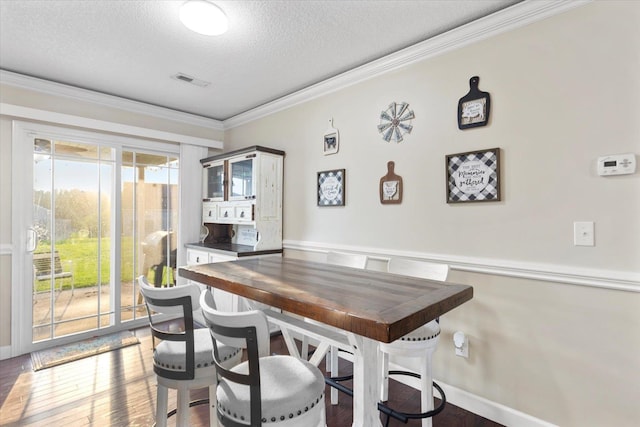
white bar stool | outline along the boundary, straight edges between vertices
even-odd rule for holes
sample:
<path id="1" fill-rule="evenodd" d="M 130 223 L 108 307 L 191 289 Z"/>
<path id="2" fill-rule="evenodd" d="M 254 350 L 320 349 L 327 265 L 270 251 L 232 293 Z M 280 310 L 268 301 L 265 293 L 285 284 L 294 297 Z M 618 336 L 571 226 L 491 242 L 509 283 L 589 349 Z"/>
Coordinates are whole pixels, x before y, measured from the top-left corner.
<path id="1" fill-rule="evenodd" d="M 199 304 L 200 288 L 194 284 L 164 288 L 151 286 L 143 275 L 138 280 L 141 293 L 145 299 L 154 346 L 153 353 L 153 367 L 157 381 L 156 427 L 165 427 L 169 416 L 176 415 L 176 427 L 189 427 L 189 406 L 208 403 L 211 426 L 216 426 L 216 371 L 213 352 L 214 348 L 208 328 L 194 329 L 194 310 L 204 321 Z M 220 345 L 220 351 L 226 367 L 232 367 L 241 362 L 242 349 Z M 151 312 L 181 316 L 185 327 L 175 331 L 163 322 L 156 322 Z M 209 388 L 209 398 L 190 402 L 190 389 Z M 168 389 L 177 389 L 177 408 L 168 413 Z M 156 340 L 160 341 L 157 345 Z"/>
<path id="2" fill-rule="evenodd" d="M 388 386 L 389 374 L 399 374 L 420 377 L 421 401 L 422 414 L 413 414 L 412 418 L 422 418 L 422 427 L 432 427 L 431 417 L 442 410 L 446 401 L 446 397 L 440 387 L 433 383 L 432 374 L 432 356 L 437 346 L 441 330 L 437 321 L 433 320 L 399 339 L 391 343 L 380 343 L 379 347 L 381 360 L 382 378 L 381 393 L 380 397 L 382 402 L 386 402 L 388 398 Z M 408 276 L 441 281 L 446 280 L 449 269 L 448 265 L 398 258 L 392 258 L 388 263 L 388 272 Z M 420 358 L 420 373 L 400 371 L 389 371 L 389 355 L 404 357 Z M 437 388 L 441 395 L 442 403 L 434 411 L 433 394 L 433 385 Z"/>
<path id="3" fill-rule="evenodd" d="M 210 329 L 212 343 L 214 350 L 213 355 L 218 377 L 217 398 L 217 418 L 220 424 L 226 427 L 257 427 L 262 426 L 295 427 L 326 427 L 326 415 L 324 394 L 325 388 L 324 378 L 320 370 L 309 362 L 290 356 L 270 355 L 270 334 L 266 315 L 259 310 L 231 313 L 216 310 L 207 291 L 203 291 L 200 298 L 200 303 L 207 325 Z M 232 368 L 227 368 L 221 350 L 222 346 L 244 348 L 248 360 Z"/>

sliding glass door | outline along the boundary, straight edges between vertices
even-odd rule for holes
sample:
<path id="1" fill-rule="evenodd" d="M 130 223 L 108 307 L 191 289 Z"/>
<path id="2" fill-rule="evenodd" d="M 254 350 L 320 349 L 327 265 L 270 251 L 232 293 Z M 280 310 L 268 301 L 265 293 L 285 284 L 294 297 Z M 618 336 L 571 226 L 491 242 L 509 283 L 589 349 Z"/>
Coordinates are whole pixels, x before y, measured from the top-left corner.
<path id="1" fill-rule="evenodd" d="M 21 256 L 25 281 L 29 286 L 21 288 L 24 312 L 21 323 L 30 325 L 28 336 L 21 337 L 34 349 L 50 346 L 54 343 L 128 328 L 134 322 L 147 317 L 136 279 L 142 273 L 158 286 L 174 285 L 177 254 L 179 156 L 175 153 L 133 147 L 130 140 L 71 130 L 32 125 L 36 129 L 25 133 L 24 159 L 30 163 L 21 174 L 33 185 L 23 189 L 28 197 L 22 197 L 20 212 L 25 215 L 16 222 L 24 225 L 27 233 L 26 246 Z"/>
<path id="2" fill-rule="evenodd" d="M 123 320 L 130 320 L 140 316 L 144 309 L 136 280 L 137 275 L 146 275 L 149 281 L 157 286 L 174 286 L 177 254 L 178 204 L 178 158 L 174 155 L 165 155 L 123 150 L 121 173 L 121 216 L 122 220 L 120 237 L 121 245 L 120 263 L 122 288 L 120 304 Z"/>
<path id="3" fill-rule="evenodd" d="M 32 227 L 36 234 L 33 255 L 34 276 L 32 285 L 33 295 L 32 313 L 33 321 L 33 341 L 37 342 L 84 331 L 97 329 L 111 324 L 110 265 L 113 193 L 113 186 L 115 167 L 115 149 L 98 145 L 39 137 L 34 137 L 33 142 L 33 172 Z"/>

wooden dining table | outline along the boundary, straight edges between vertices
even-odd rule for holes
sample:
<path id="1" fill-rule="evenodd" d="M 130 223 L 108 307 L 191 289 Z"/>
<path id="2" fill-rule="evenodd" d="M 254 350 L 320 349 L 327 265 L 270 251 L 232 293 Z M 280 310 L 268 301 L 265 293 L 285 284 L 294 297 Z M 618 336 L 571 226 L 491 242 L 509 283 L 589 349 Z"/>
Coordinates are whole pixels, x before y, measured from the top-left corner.
<path id="1" fill-rule="evenodd" d="M 378 342 L 391 342 L 473 298 L 473 286 L 435 281 L 364 269 L 359 269 L 278 256 L 268 256 L 227 262 L 180 267 L 179 273 L 182 277 L 268 305 L 342 330 L 353 353 L 353 427 L 382 426 L 377 408 L 380 382 L 380 371 L 378 363 Z"/>

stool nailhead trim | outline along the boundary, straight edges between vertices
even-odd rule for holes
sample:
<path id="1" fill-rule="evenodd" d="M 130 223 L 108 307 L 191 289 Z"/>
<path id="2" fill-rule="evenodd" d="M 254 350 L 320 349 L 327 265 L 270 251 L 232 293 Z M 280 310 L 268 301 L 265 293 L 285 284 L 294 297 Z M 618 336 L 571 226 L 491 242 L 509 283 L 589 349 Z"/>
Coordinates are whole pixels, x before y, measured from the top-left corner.
<path id="1" fill-rule="evenodd" d="M 263 424 L 269 423 L 273 423 L 286 420 L 287 418 L 291 419 L 297 416 L 299 416 L 313 408 L 323 400 L 324 400 L 324 391 L 319 397 L 312 401 L 310 405 L 305 407 L 304 410 L 298 409 L 295 414 L 293 412 L 286 415 L 280 415 L 278 420 L 278 416 L 272 416 L 268 421 L 265 417 L 261 420 Z M 221 412 L 226 413 L 230 417 L 238 419 L 245 420 L 244 414 L 238 417 L 236 413 L 231 414 L 231 410 L 226 408 L 218 401 L 218 406 Z"/>
<path id="2" fill-rule="evenodd" d="M 159 362 L 156 357 L 156 353 L 154 350 L 154 364 L 168 370 L 183 371 L 186 369 L 181 365 L 177 366 Z M 214 366 L 214 362 L 212 359 L 210 362 L 199 363 L 194 367 L 198 368 Z M 230 359 L 237 355 L 240 351 L 240 348 L 235 351 L 222 360 L 225 361 Z"/>
<path id="3" fill-rule="evenodd" d="M 400 340 L 405 341 L 425 341 L 436 338 L 436 337 L 440 335 L 440 334 L 439 330 L 437 333 L 431 336 L 421 337 L 413 337 L 409 338 L 405 337 L 400 338 Z"/>

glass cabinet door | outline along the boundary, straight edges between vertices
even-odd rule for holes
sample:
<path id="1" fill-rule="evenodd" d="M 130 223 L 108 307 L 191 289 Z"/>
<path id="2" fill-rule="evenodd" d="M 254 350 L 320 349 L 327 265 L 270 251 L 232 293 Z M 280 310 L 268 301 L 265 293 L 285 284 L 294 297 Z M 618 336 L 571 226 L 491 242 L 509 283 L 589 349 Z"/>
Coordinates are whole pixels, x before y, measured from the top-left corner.
<path id="1" fill-rule="evenodd" d="M 205 192 L 204 198 L 214 200 L 224 200 L 225 193 L 224 178 L 225 180 L 224 162 L 218 164 L 214 164 L 205 169 L 206 173 Z"/>
<path id="2" fill-rule="evenodd" d="M 255 197 L 253 177 L 253 158 L 244 159 L 245 160 L 230 161 L 230 169 L 231 187 L 229 199 L 231 200 L 236 199 L 247 199 Z"/>

